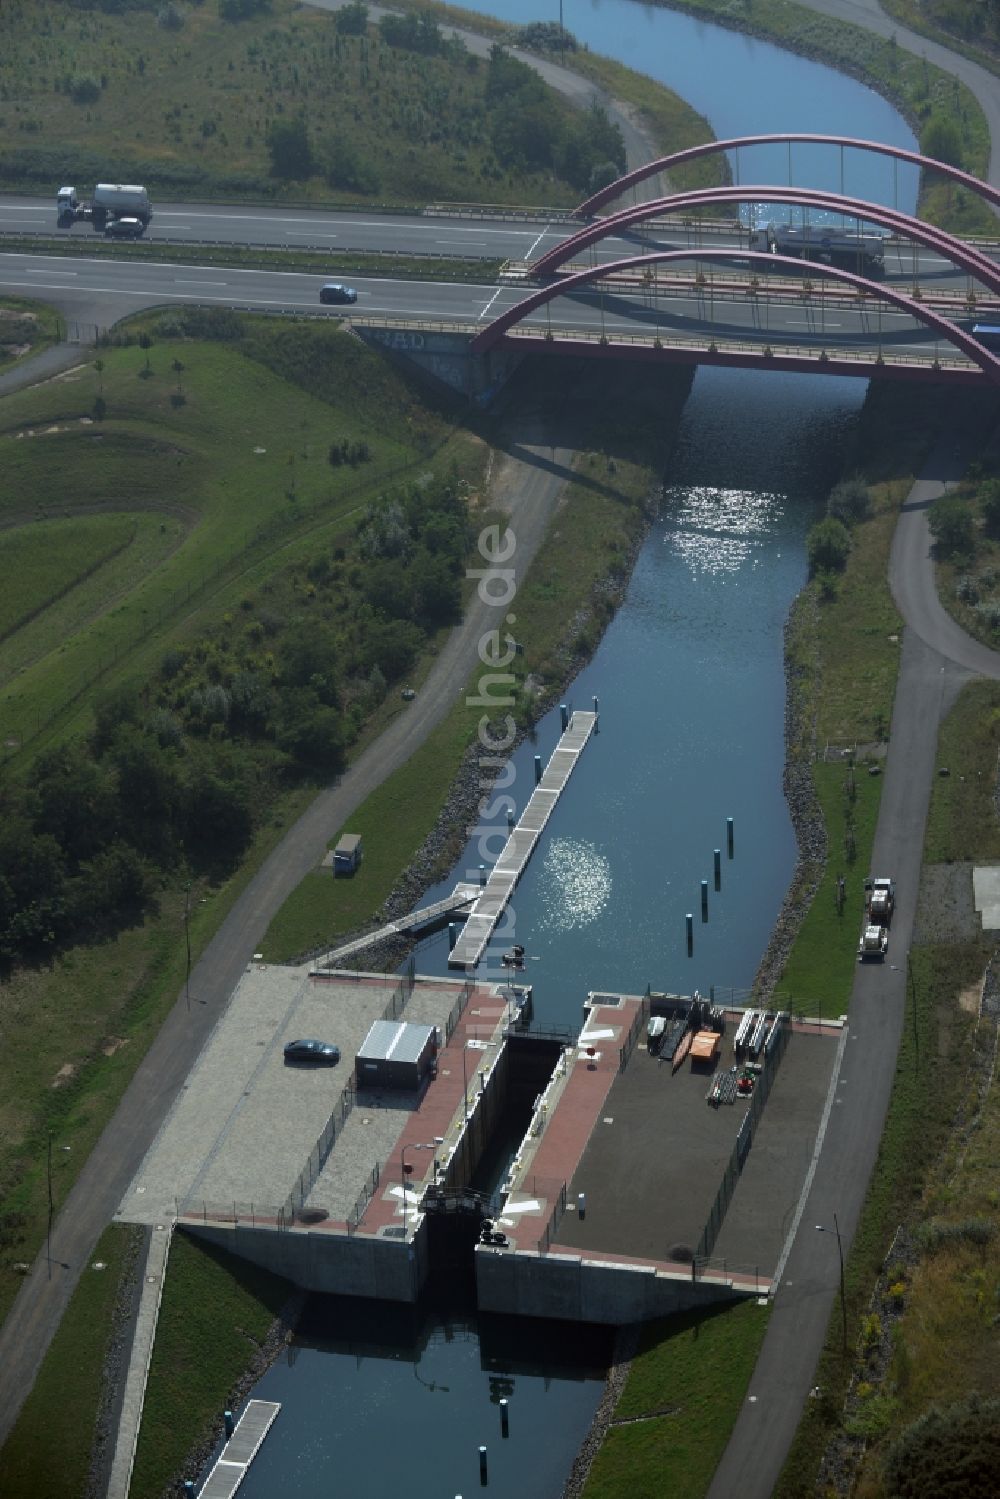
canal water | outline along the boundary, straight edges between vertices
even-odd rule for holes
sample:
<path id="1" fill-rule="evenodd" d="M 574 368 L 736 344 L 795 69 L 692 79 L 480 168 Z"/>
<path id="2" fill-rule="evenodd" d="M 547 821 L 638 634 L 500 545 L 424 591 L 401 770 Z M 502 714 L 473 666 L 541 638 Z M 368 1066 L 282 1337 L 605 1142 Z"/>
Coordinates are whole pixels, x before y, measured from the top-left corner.
<path id="1" fill-rule="evenodd" d="M 676 460 L 666 478 L 662 509 L 638 558 L 627 596 L 589 666 L 566 691 L 578 708 L 600 698 L 601 730 L 585 751 L 515 896 L 516 940 L 525 946 L 538 1024 L 577 1028 L 586 991 L 749 985 L 795 865 L 794 841 L 782 791 L 784 688 L 781 627 L 806 575 L 804 546 L 863 400 L 864 385 L 856 381 L 700 370 L 685 410 Z M 481 1319 L 426 1309 L 414 1320 L 391 1309 L 313 1297 L 306 1327 L 253 1393 L 283 1402 L 282 1412 L 240 1490 L 249 1499 L 289 1492 L 303 1499 L 335 1492 L 434 1499 L 479 1488 L 478 1445 L 488 1446 L 489 1487 L 496 1495 L 554 1499 L 600 1399 L 606 1348 L 562 1327 L 497 1327 Z M 780 130 L 838 131 L 913 148 L 909 129 L 881 98 L 855 81 L 746 37 L 630 0 L 565 0 L 564 20 L 582 44 L 658 78 L 706 114 L 717 138 Z M 825 148 L 795 147 L 792 178 L 913 210 L 917 193 L 913 172 L 851 154 Z M 556 709 L 512 758 L 513 796 L 522 807 L 533 785 L 533 756 L 549 756 L 560 732 Z M 733 173 L 743 182 L 789 180 L 786 149 L 741 152 Z M 519 21 L 558 20 L 531 0 L 465 0 L 466 8 Z M 448 940 L 445 933 L 419 951 L 420 972 L 445 972 Z M 475 837 L 441 891 L 483 861 Z M 510 1398 L 510 1439 L 500 1440 L 497 1401 Z M 699 881 L 710 881 L 709 920 L 701 924 Z M 694 952 L 689 958 L 683 933 L 686 912 L 695 917 Z M 714 848 L 722 850 L 722 888 L 712 889 Z M 727 858 L 726 817 L 735 819 L 734 858 Z"/>

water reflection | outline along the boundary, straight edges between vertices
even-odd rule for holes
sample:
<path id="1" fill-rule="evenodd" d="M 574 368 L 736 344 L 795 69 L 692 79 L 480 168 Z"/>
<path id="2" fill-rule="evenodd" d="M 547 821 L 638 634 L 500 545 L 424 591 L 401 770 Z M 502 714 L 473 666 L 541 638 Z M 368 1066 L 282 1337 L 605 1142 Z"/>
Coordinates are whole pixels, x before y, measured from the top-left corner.
<path id="1" fill-rule="evenodd" d="M 479 1487 L 479 1445 L 487 1445 L 490 1490 L 524 1499 L 548 1499 L 560 1492 L 570 1460 L 588 1430 L 601 1390 L 610 1344 L 606 1332 L 531 1321 L 516 1325 L 504 1319 L 432 1313 L 417 1317 L 402 1309 L 344 1298 L 316 1297 L 309 1301 L 300 1336 L 256 1386 L 255 1396 L 284 1403 L 279 1419 L 241 1486 L 241 1499 L 271 1499 L 278 1493 L 294 1494 L 297 1499 L 327 1499 L 336 1474 L 336 1492 L 380 1496 L 404 1493 L 419 1498 L 472 1492 Z M 510 1438 L 502 1439 L 498 1406 L 502 1397 L 509 1401 Z"/>
<path id="2" fill-rule="evenodd" d="M 553 839 L 548 846 L 542 860 L 545 883 L 538 918 L 539 930 L 566 932 L 581 928 L 597 920 L 607 905 L 611 894 L 611 864 L 593 843 L 579 838 L 564 837 Z"/>

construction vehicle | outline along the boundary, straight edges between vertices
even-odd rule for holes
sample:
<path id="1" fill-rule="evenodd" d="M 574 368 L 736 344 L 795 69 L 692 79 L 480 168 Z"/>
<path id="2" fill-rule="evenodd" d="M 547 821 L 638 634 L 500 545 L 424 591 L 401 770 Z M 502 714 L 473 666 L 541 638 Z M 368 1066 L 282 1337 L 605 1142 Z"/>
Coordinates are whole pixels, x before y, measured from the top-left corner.
<path id="1" fill-rule="evenodd" d="M 888 943 L 888 929 L 882 926 L 866 923 L 863 928 L 861 938 L 859 942 L 859 961 L 873 960 L 883 961 L 886 955 Z"/>
<path id="2" fill-rule="evenodd" d="M 125 218 L 137 221 L 141 226 L 140 233 L 145 231 L 154 213 L 146 188 L 142 185 L 98 183 L 91 200 L 80 199 L 74 186 L 63 186 L 58 190 L 56 203 L 58 228 L 68 228 L 80 221 L 89 222 L 95 231 L 103 233 L 110 222 Z"/>
<path id="3" fill-rule="evenodd" d="M 887 877 L 868 878 L 865 882 L 865 907 L 867 922 L 887 928 L 891 923 L 895 901 L 895 883 Z"/>

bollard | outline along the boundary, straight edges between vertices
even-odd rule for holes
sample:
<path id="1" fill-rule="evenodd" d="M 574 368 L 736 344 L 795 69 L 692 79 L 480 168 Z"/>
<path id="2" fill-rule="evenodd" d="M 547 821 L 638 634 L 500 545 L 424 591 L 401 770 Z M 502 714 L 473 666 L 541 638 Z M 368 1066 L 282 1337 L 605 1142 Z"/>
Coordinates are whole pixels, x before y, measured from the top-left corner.
<path id="1" fill-rule="evenodd" d="M 734 852 L 734 821 L 732 817 L 728 817 L 726 821 L 728 858 L 732 859 Z"/>
<path id="2" fill-rule="evenodd" d="M 593 698 L 593 710 L 595 717 L 599 716 L 599 708 L 598 697 L 595 695 Z"/>
<path id="3" fill-rule="evenodd" d="M 568 712 L 568 706 L 564 703 L 560 703 L 560 711 L 561 727 L 564 732 L 567 728 L 569 719 Z"/>
<path id="4" fill-rule="evenodd" d="M 480 1478 L 482 1486 L 485 1486 L 487 1482 L 487 1448 L 484 1446 L 479 1446 L 479 1453 Z"/>
<path id="5" fill-rule="evenodd" d="M 453 950 L 457 942 L 458 928 L 456 923 L 450 922 L 448 925 L 448 942 L 449 952 Z"/>
<path id="6" fill-rule="evenodd" d="M 507 815 L 507 822 L 508 832 L 513 831 L 515 824 L 515 818 L 513 810 L 508 810 Z"/>
<path id="7" fill-rule="evenodd" d="M 586 1195 L 583 1191 L 578 1194 L 577 1204 L 578 1208 L 578 1216 L 581 1220 L 585 1217 L 586 1209 Z"/>
<path id="8" fill-rule="evenodd" d="M 486 882 L 486 865 L 481 863 L 479 866 L 479 882 L 481 886 L 485 886 Z"/>
<path id="9" fill-rule="evenodd" d="M 716 892 L 721 889 L 721 850 L 716 848 L 713 852 L 714 866 L 714 880 Z"/>
<path id="10" fill-rule="evenodd" d="M 534 763 L 535 785 L 539 784 L 542 778 L 542 773 L 541 756 L 537 753 L 534 757 Z"/>
<path id="11" fill-rule="evenodd" d="M 499 1403 L 500 1407 L 501 1423 L 501 1433 L 503 1438 L 509 1438 L 509 1415 L 508 1402 L 507 1398 L 502 1398 Z"/>
<path id="12" fill-rule="evenodd" d="M 224 1411 L 224 1420 L 225 1434 L 227 1441 L 232 1438 L 233 1434 L 234 1426 L 232 1411 L 228 1409 Z"/>
<path id="13" fill-rule="evenodd" d="M 703 879 L 700 883 L 701 885 L 701 915 L 703 924 L 708 921 L 708 881 Z"/>
<path id="14" fill-rule="evenodd" d="M 686 928 L 687 948 L 689 957 L 693 950 L 693 913 L 687 913 L 685 917 Z"/>

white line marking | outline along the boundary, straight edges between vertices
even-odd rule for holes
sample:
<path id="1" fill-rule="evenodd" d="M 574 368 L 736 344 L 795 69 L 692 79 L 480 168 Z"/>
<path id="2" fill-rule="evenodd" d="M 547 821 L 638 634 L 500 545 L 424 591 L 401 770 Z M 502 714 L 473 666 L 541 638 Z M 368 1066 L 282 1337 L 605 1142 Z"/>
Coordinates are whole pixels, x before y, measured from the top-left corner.
<path id="1" fill-rule="evenodd" d="M 76 271 L 47 270 L 36 270 L 26 269 L 25 273 L 34 275 L 57 274 L 63 276 L 74 277 L 78 275 Z"/>
<path id="2" fill-rule="evenodd" d="M 178 278 L 174 283 L 179 286 L 185 285 L 201 287 L 212 286 L 225 286 L 229 283 L 222 281 L 182 280 Z"/>
<path id="3" fill-rule="evenodd" d="M 775 1295 L 780 1283 L 788 1257 L 802 1217 L 818 1163 L 834 1101 L 848 1033 L 848 1027 L 845 1023 L 841 1032 L 835 1063 L 826 1100 L 817 1135 L 812 1157 L 794 1215 L 771 1282 L 771 1297 Z"/>
<path id="4" fill-rule="evenodd" d="M 551 226 L 546 225 L 544 229 L 538 234 L 526 252 L 525 259 L 529 259 L 539 243 L 549 231 Z"/>
<path id="5" fill-rule="evenodd" d="M 497 288 L 490 300 L 484 307 L 478 316 L 477 321 L 482 320 L 489 312 L 500 293 L 503 288 Z"/>

